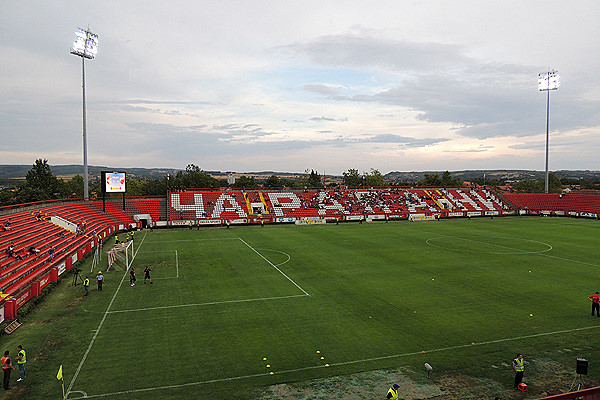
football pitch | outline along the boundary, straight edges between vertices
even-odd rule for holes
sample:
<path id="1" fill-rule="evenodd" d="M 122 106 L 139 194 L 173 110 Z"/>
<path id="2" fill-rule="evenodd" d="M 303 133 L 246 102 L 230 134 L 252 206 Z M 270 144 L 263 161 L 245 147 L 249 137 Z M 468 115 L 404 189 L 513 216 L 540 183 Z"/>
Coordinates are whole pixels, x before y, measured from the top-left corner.
<path id="1" fill-rule="evenodd" d="M 592 345 L 600 332 L 600 319 L 590 317 L 589 295 L 598 290 L 599 222 L 570 218 L 508 218 L 304 226 L 256 226 L 189 230 L 185 228 L 136 233 L 134 266 L 138 282 L 131 287 L 128 272 L 109 271 L 104 292 L 95 289 L 75 306 L 71 321 L 79 328 L 65 366 L 65 385 L 69 398 L 154 399 L 180 399 L 257 398 L 268 385 L 341 375 L 364 371 L 404 367 L 420 372 L 427 361 L 438 371 L 452 371 L 494 378 L 510 388 L 513 374 L 510 363 L 518 351 L 529 357 L 528 374 L 536 370 L 535 357 L 569 365 L 579 356 L 592 359 L 600 354 Z M 144 284 L 143 269 L 150 266 L 152 282 Z"/>

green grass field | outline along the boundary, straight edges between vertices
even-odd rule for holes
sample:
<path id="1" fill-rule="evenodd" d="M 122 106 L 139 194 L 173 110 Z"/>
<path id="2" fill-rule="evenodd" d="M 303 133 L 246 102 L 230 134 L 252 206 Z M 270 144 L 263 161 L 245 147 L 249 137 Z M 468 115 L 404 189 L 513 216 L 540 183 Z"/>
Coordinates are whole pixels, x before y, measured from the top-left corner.
<path id="1" fill-rule="evenodd" d="M 161 230 L 136 233 L 136 286 L 130 287 L 128 274 L 117 271 L 107 272 L 105 290 L 99 293 L 93 284 L 89 298 L 66 277 L 13 335 L 1 339 L 12 354 L 21 342 L 29 352 L 28 379 L 9 395 L 15 398 L 45 399 L 61 397 L 60 383 L 54 377 L 62 363 L 69 398 L 152 399 L 258 399 L 268 385 L 403 367 L 417 379 L 424 374 L 423 362 L 434 365 L 434 375 L 451 373 L 491 379 L 508 391 L 514 378 L 510 364 L 518 351 L 525 354 L 529 398 L 537 397 L 550 385 L 560 385 L 575 377 L 575 357 L 590 359 L 590 380 L 599 380 L 597 337 L 600 332 L 600 318 L 591 317 L 588 296 L 598 290 L 599 222 L 564 218 L 509 218 L 305 226 L 280 226 Z M 151 266 L 153 285 L 143 283 L 143 268 Z M 90 261 L 80 267 L 89 272 Z M 381 382 L 385 391 L 391 382 Z M 562 380 L 550 375 L 563 374 Z"/>

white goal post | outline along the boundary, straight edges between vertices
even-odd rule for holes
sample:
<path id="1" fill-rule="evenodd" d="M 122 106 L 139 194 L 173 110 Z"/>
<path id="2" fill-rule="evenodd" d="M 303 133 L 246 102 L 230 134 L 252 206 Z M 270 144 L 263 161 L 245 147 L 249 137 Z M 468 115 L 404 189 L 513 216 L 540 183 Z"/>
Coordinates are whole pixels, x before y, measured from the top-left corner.
<path id="1" fill-rule="evenodd" d="M 107 271 L 113 268 L 121 270 L 128 270 L 131 265 L 133 261 L 134 255 L 134 244 L 133 240 L 132 240 L 125 243 L 115 244 L 111 249 L 107 251 L 108 260 L 108 264 Z"/>

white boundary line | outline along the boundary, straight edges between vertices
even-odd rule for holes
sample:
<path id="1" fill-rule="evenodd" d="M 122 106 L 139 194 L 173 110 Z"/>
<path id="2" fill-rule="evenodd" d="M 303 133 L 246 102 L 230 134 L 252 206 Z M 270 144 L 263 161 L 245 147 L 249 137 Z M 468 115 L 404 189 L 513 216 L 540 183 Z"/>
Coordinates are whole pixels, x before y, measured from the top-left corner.
<path id="1" fill-rule="evenodd" d="M 220 301 L 200 303 L 186 304 L 164 306 L 150 307 L 146 308 L 130 309 L 110 311 L 106 312 L 109 314 L 144 311 L 177 308 L 186 307 L 203 306 L 225 304 L 238 303 L 270 300 L 281 299 L 293 298 L 298 297 L 306 297 L 306 294 L 299 294 L 295 295 L 283 296 L 270 297 L 236 300 Z"/>
<path id="2" fill-rule="evenodd" d="M 127 270 L 126 270 L 103 316 L 94 335 L 93 336 L 86 351 L 83 356 L 78 366 L 65 394 L 65 399 L 68 398 L 70 392 L 79 374 L 96 339 L 109 313 L 109 311 L 118 293 L 127 274 Z M 147 232 L 142 239 L 131 261 L 133 263 L 137 254 L 146 237 Z"/>
<path id="3" fill-rule="evenodd" d="M 295 282 L 288 276 L 269 260 L 245 241 L 241 238 L 237 238 L 241 241 L 253 251 L 266 261 L 281 274 L 285 277 L 294 285 L 303 292 L 306 296 L 310 296 L 308 292 L 307 292 Z"/>
<path id="4" fill-rule="evenodd" d="M 329 364 L 329 368 L 333 367 L 381 360 L 395 358 L 417 355 L 425 353 L 440 352 L 465 348 L 475 346 L 479 346 L 504 342 L 568 333 L 585 330 L 600 328 L 600 324 L 594 326 L 590 326 L 550 332 L 519 336 L 518 337 L 499 339 L 482 342 L 451 346 L 436 349 L 416 351 L 392 355 L 355 360 Z M 174 385 L 161 386 L 107 393 L 86 396 L 74 398 L 72 400 L 87 398 L 96 398 L 128 394 L 170 389 L 181 388 L 206 384 L 223 382 L 270 376 L 268 372 L 232 377 L 220 378 L 209 380 L 185 383 Z M 278 375 L 321 368 L 328 368 L 324 365 L 311 366 L 274 372 L 274 375 Z"/>
<path id="5" fill-rule="evenodd" d="M 209 241 L 213 241 L 234 240 L 238 240 L 239 238 L 232 237 L 226 238 L 228 237 L 224 237 L 222 238 L 209 238 L 187 239 L 174 240 L 156 241 L 151 241 L 147 242 L 150 244 L 157 243 L 163 244 L 165 243 L 184 242 L 194 242 Z"/>

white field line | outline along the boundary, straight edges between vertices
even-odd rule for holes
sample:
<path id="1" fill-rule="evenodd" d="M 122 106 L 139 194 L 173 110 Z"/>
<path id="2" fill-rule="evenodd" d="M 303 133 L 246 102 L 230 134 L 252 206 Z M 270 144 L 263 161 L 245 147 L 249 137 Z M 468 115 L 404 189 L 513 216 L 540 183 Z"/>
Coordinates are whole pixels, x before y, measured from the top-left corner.
<path id="1" fill-rule="evenodd" d="M 495 246 L 517 251 L 516 253 L 488 253 L 491 254 L 507 255 L 510 254 L 525 254 L 538 255 L 558 259 L 564 261 L 576 263 L 595 267 L 600 268 L 600 265 L 583 261 L 575 260 L 562 257 L 546 253 L 554 249 L 551 245 L 547 243 L 533 240 L 529 239 L 517 238 L 512 239 L 516 239 L 533 242 L 545 245 L 549 247 L 548 249 L 539 251 L 529 251 L 521 250 L 507 246 L 484 242 L 463 238 L 457 236 L 440 234 L 441 233 L 422 231 L 431 234 L 435 234 L 439 236 L 463 240 L 483 244 L 493 245 Z M 432 239 L 427 239 L 425 244 L 438 248 L 457 251 L 453 249 L 437 246 L 428 242 Z M 476 250 L 473 250 L 474 253 L 480 253 Z M 507 238 L 505 237 L 497 237 L 500 238 Z"/>
<path id="2" fill-rule="evenodd" d="M 272 297 L 256 298 L 236 300 L 219 301 L 199 303 L 185 304 L 165 306 L 150 307 L 146 308 L 130 309 L 109 311 L 106 313 L 111 314 L 133 312 L 167 309 L 186 307 L 198 307 L 203 306 L 224 304 L 249 302 L 270 300 L 283 299 L 308 296 L 308 294 L 299 294 L 295 295 L 281 296 Z"/>
<path id="3" fill-rule="evenodd" d="M 285 277 L 293 284 L 299 289 L 307 296 L 311 296 L 306 291 L 295 282 L 288 276 L 269 260 L 245 241 L 241 238 L 238 239 L 241 241 L 248 247 L 266 261 L 274 268 Z"/>
<path id="4" fill-rule="evenodd" d="M 114 302 L 117 295 L 127 274 L 127 270 L 126 270 L 103 316 L 99 324 L 97 329 L 90 342 L 89 345 L 82 358 L 69 385 L 64 398 L 67 398 L 82 368 L 93 345 L 106 319 L 108 314 L 111 307 Z M 147 234 L 145 234 L 141 242 L 133 256 L 131 262 L 133 263 L 138 252 L 145 239 Z"/>
<path id="5" fill-rule="evenodd" d="M 490 254 L 497 254 L 501 255 L 516 254 L 539 254 L 550 251 L 554 248 L 550 244 L 542 242 L 529 239 L 515 238 L 509 238 L 541 244 L 542 244 L 548 247 L 547 249 L 538 251 L 533 251 L 523 250 L 495 243 L 484 242 L 482 241 L 464 238 L 458 236 L 450 235 L 446 235 L 437 233 L 437 235 L 442 237 L 451 238 L 474 243 L 481 244 L 498 247 L 503 249 L 512 250 L 516 253 L 507 253 L 503 252 L 497 253 L 487 253 Z M 431 238 L 426 240 L 426 244 L 427 244 L 433 247 L 450 250 L 457 251 L 462 251 L 478 253 L 483 253 L 475 249 L 473 250 L 459 250 L 440 246 L 430 243 L 430 240 L 433 240 L 437 238 Z M 495 237 L 491 236 L 491 238 L 503 239 L 507 239 L 509 237 Z"/>
<path id="6" fill-rule="evenodd" d="M 152 241 L 148 241 L 149 244 L 157 243 L 161 243 L 161 244 L 165 243 L 186 242 L 194 242 L 209 241 L 213 241 L 234 240 L 238 240 L 238 238 L 200 238 L 198 239 L 184 239 L 176 240 Z"/>
<path id="7" fill-rule="evenodd" d="M 175 256 L 176 272 L 176 276 L 174 277 L 164 277 L 154 278 L 155 280 L 174 279 L 178 279 L 179 277 L 178 258 L 178 253 L 176 249 L 175 251 Z"/>
<path id="8" fill-rule="evenodd" d="M 527 339 L 545 336 L 557 335 L 567 333 L 585 330 L 600 328 L 600 324 L 594 326 L 582 327 L 565 330 L 527 335 L 517 337 L 500 339 L 461 345 L 457 345 L 434 349 L 417 351 L 378 357 L 369 358 L 329 364 L 329 368 L 338 366 L 362 363 L 387 359 L 404 357 L 435 352 L 442 352 L 475 346 L 479 346 L 511 341 Z M 99 394 L 73 398 L 71 400 L 86 398 L 97 398 L 144 392 L 180 388 L 215 383 L 269 376 L 268 372 L 263 373 L 223 378 L 172 385 L 152 387 Z M 297 372 L 321 368 L 328 368 L 324 365 L 318 365 L 280 371 L 273 371 L 275 375 L 280 375 L 288 373 Z"/>

